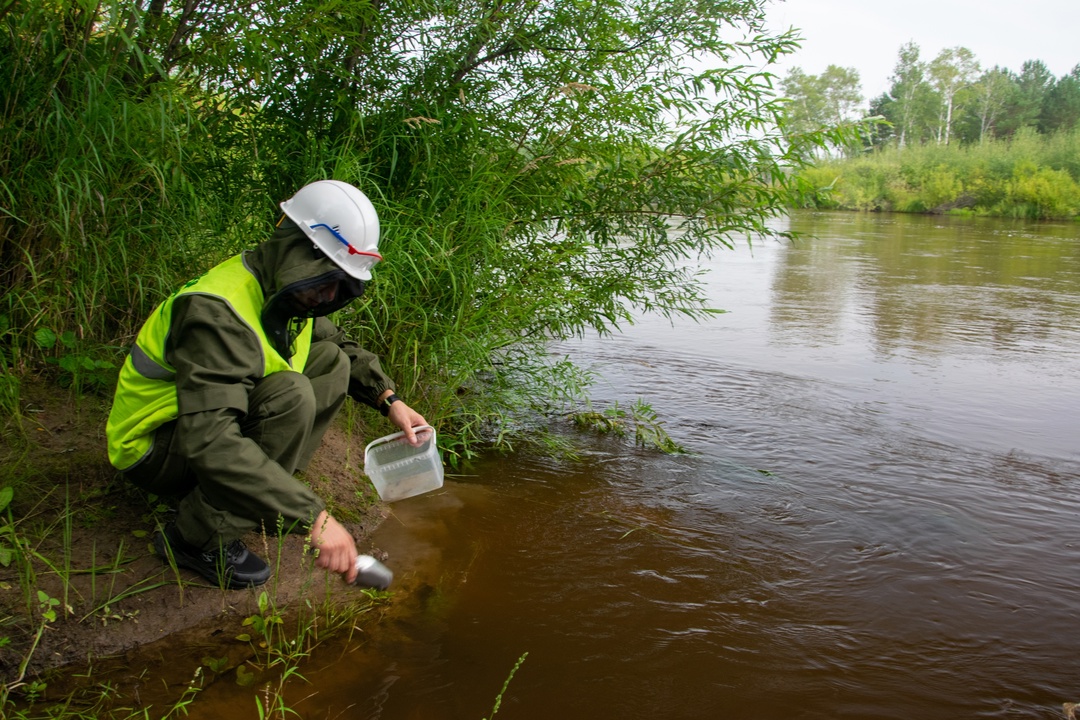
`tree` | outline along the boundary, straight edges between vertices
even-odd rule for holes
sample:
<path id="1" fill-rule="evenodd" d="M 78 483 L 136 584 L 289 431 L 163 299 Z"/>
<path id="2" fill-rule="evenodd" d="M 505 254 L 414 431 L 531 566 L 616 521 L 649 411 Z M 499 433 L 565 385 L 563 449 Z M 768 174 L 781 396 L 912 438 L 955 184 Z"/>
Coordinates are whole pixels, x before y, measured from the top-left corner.
<path id="1" fill-rule="evenodd" d="M 1049 89 L 1053 86 L 1055 78 L 1041 60 L 1030 60 L 1024 62 L 1016 79 L 1016 88 L 1004 110 L 999 125 L 1002 135 L 1010 136 L 1023 127 L 1037 128 L 1044 100 Z"/>
<path id="2" fill-rule="evenodd" d="M 279 201 L 309 180 L 331 176 L 356 183 L 371 195 L 383 220 L 385 258 L 362 306 L 339 320 L 366 325 L 370 346 L 403 373 L 398 384 L 474 440 L 505 415 L 572 396 L 582 377 L 548 356 L 546 342 L 584 332 L 608 332 L 644 312 L 705 318 L 711 313 L 701 280 L 685 261 L 749 237 L 776 234 L 770 221 L 787 207 L 790 173 L 824 137 L 811 130 L 793 144 L 776 132 L 781 109 L 769 74 L 756 69 L 794 49 L 793 37 L 765 32 L 764 0 L 627 0 L 597 4 L 569 0 L 464 0 L 454 3 L 299 0 L 103 1 L 57 0 L 7 5 L 0 15 L 0 72 L 15 81 L 0 86 L 0 171 L 7 210 L 0 214 L 0 279 L 7 289 L 1 351 L 15 343 L 30 358 L 36 327 L 77 327 L 89 343 L 124 346 L 151 307 L 192 271 L 263 236 Z"/>
<path id="3" fill-rule="evenodd" d="M 979 72 L 979 65 L 972 52 L 966 48 L 956 47 L 942 50 L 929 65 L 929 74 L 940 100 L 940 106 L 937 139 L 937 143 L 948 145 L 952 136 L 953 121 L 958 99 L 964 89 L 973 82 Z"/>
<path id="4" fill-rule="evenodd" d="M 784 114 L 788 128 L 797 132 L 807 131 L 813 128 L 822 127 L 826 124 L 825 116 L 826 112 L 824 95 L 820 88 L 819 78 L 807 74 L 799 67 L 791 68 L 781 83 L 784 96 L 788 102 Z"/>
<path id="5" fill-rule="evenodd" d="M 856 110 L 863 99 L 860 93 L 860 79 L 857 69 L 829 65 L 820 76 L 808 75 L 800 67 L 792 68 L 781 82 L 787 104 L 784 112 L 785 124 L 789 132 L 814 132 L 826 128 L 836 128 L 856 120 L 861 114 Z"/>
<path id="6" fill-rule="evenodd" d="M 1071 72 L 1059 78 L 1047 92 L 1043 100 L 1039 118 L 1039 128 L 1041 132 L 1048 133 L 1070 130 L 1080 124 L 1080 64 L 1073 68 Z"/>
<path id="7" fill-rule="evenodd" d="M 972 108 L 978 121 L 977 139 L 981 143 L 993 136 L 996 123 L 1016 91 L 1016 79 L 1008 70 L 996 66 L 982 74 L 974 86 Z"/>
<path id="8" fill-rule="evenodd" d="M 844 68 L 834 65 L 829 65 L 821 76 L 821 81 L 825 95 L 825 105 L 828 111 L 829 126 L 837 126 L 856 119 L 861 115 L 858 109 L 863 100 L 860 90 L 860 79 L 858 71 L 854 68 Z"/>
<path id="9" fill-rule="evenodd" d="M 909 42 L 900 47 L 897 61 L 891 80 L 889 95 L 892 101 L 885 106 L 888 111 L 887 118 L 894 126 L 898 146 L 902 148 L 908 143 L 920 141 L 925 129 L 929 127 L 929 115 L 935 102 L 933 89 L 927 81 L 927 65 L 919 60 L 920 48 L 913 42 Z"/>
<path id="10" fill-rule="evenodd" d="M 879 148 L 883 147 L 896 140 L 896 125 L 893 121 L 895 100 L 887 93 L 883 93 L 869 102 L 868 116 L 874 118 L 882 118 L 886 122 L 878 122 L 871 125 L 865 137 L 866 147 Z"/>

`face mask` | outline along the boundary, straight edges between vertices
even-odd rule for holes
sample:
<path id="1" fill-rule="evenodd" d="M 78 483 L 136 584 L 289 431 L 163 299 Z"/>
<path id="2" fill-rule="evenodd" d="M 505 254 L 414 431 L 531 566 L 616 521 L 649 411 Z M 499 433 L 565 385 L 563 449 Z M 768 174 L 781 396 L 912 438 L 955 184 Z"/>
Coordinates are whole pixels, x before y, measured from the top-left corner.
<path id="1" fill-rule="evenodd" d="M 262 313 L 262 324 L 275 349 L 287 359 L 292 356 L 292 346 L 303 325 L 302 320 L 328 315 L 342 308 L 363 295 L 365 283 L 339 270 L 319 277 L 296 283 L 280 291 L 270 298 Z"/>
<path id="2" fill-rule="evenodd" d="M 280 293 L 282 303 L 292 318 L 312 318 L 328 315 L 342 308 L 362 295 L 365 285 L 363 281 L 351 277 L 342 272 L 335 272 L 330 275 L 299 283 L 295 286 L 287 288 Z"/>
<path id="3" fill-rule="evenodd" d="M 313 286 L 293 291 L 288 294 L 289 301 L 292 305 L 294 317 L 313 317 L 323 313 L 318 311 L 335 303 L 340 295 L 340 281 L 335 279 Z"/>

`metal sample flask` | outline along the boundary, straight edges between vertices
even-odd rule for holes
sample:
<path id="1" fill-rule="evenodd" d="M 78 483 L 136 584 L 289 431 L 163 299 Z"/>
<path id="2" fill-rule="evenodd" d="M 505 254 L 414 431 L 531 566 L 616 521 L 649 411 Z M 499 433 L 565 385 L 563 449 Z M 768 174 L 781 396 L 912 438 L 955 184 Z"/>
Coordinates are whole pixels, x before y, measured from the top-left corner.
<path id="1" fill-rule="evenodd" d="M 358 555 L 355 566 L 357 574 L 353 586 L 386 590 L 392 582 L 393 572 L 381 562 L 369 555 Z"/>

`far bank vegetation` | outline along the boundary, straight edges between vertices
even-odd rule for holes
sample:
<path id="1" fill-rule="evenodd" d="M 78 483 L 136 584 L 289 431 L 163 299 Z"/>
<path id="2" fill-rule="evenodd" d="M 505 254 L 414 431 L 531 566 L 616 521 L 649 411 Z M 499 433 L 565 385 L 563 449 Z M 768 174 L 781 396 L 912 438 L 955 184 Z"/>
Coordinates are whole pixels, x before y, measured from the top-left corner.
<path id="1" fill-rule="evenodd" d="M 1080 217 L 1080 65 L 1058 78 L 1039 60 L 1027 61 L 1018 72 L 996 66 L 985 70 L 967 48 L 945 48 L 931 61 L 922 61 L 919 46 L 909 43 L 900 48 L 889 91 L 862 106 L 858 73 L 853 69 L 830 66 L 821 75 L 810 75 L 795 67 L 782 81 L 786 99 L 785 128 L 790 137 L 824 127 L 839 127 L 870 120 L 856 141 L 827 148 L 819 153 L 815 165 L 799 173 L 801 206 L 824 209 L 969 214 L 1035 219 L 1063 219 Z"/>

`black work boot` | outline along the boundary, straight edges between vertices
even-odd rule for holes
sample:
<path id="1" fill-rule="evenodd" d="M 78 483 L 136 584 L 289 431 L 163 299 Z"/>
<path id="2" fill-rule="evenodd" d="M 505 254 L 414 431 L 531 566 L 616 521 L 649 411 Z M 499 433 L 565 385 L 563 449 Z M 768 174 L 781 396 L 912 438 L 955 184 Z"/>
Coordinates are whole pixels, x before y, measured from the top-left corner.
<path id="1" fill-rule="evenodd" d="M 270 566 L 256 555 L 248 550 L 242 540 L 235 540 L 216 550 L 203 552 L 189 544 L 182 538 L 174 523 L 170 523 L 161 531 L 155 533 L 153 540 L 155 552 L 168 562 L 171 555 L 177 566 L 192 570 L 215 585 L 222 585 L 229 589 L 240 589 L 261 585 L 267 582 L 271 574 Z"/>

